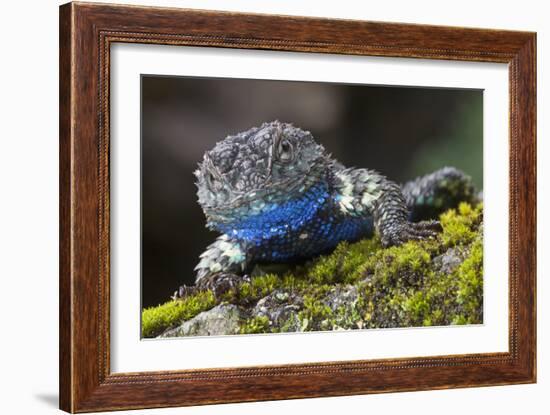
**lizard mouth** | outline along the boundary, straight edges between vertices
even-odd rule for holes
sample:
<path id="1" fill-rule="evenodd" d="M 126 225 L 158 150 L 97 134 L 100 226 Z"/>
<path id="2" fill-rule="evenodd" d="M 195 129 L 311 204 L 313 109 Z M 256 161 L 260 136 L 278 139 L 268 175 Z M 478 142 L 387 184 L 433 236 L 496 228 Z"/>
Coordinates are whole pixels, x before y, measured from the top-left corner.
<path id="1" fill-rule="evenodd" d="M 221 205 L 210 206 L 208 205 L 203 205 L 203 209 L 210 222 L 225 223 L 229 223 L 235 220 L 236 216 L 250 216 L 260 214 L 274 204 L 280 204 L 304 192 L 319 181 L 320 176 L 313 173 L 318 165 L 316 164 L 311 167 L 310 172 L 274 182 L 271 176 L 259 185 L 246 191 L 237 191 L 233 192 L 233 197 Z"/>

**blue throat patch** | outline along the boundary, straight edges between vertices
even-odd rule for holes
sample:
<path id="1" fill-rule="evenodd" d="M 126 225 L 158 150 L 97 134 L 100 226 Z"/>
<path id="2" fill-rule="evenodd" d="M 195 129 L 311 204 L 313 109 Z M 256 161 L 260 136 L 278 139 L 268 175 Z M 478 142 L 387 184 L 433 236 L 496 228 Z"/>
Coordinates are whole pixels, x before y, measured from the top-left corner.
<path id="1" fill-rule="evenodd" d="M 358 218 L 343 215 L 334 217 L 334 212 L 337 207 L 337 195 L 331 195 L 327 184 L 319 183 L 303 191 L 303 196 L 281 204 L 272 203 L 265 206 L 261 212 L 243 218 L 230 223 L 218 224 L 217 228 L 231 238 L 239 241 L 249 248 L 252 256 L 259 262 L 281 262 L 308 258 L 317 255 L 321 252 L 331 250 L 342 240 L 353 241 L 372 234 L 373 228 L 372 219 Z"/>

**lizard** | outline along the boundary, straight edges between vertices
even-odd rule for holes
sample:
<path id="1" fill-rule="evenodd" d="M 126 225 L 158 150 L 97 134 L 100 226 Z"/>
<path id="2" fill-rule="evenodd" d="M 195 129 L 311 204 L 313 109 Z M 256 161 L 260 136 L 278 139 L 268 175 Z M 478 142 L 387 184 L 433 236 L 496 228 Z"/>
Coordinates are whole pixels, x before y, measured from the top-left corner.
<path id="1" fill-rule="evenodd" d="M 221 234 L 201 255 L 196 269 L 196 282 L 194 287 L 183 286 L 174 296 L 183 296 L 191 288 L 225 290 L 242 280 L 255 264 L 299 261 L 309 259 L 332 250 L 342 241 L 355 241 L 378 233 L 383 247 L 399 245 L 408 241 L 435 237 L 441 230 L 441 224 L 433 217 L 462 200 L 474 199 L 475 193 L 470 177 L 454 167 L 446 167 L 401 186 L 374 170 L 346 167 L 333 158 L 309 131 L 296 127 L 290 123 L 272 121 L 225 138 L 205 153 L 195 172 L 198 201 L 206 217 L 207 227 Z"/>

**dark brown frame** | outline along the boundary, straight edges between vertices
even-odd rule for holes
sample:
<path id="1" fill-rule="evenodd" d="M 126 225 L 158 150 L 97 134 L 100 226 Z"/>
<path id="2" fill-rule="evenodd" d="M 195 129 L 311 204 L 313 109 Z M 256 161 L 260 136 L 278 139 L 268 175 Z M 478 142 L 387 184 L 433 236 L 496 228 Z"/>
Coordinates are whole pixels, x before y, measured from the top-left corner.
<path id="1" fill-rule="evenodd" d="M 536 323 L 535 319 L 536 211 L 536 33 L 343 20 L 212 12 L 191 10 L 78 3 L 70 3 L 60 7 L 60 408 L 70 412 L 79 412 L 342 395 L 536 382 Z M 110 45 L 114 42 L 123 42 L 292 51 L 509 63 L 510 94 L 510 189 L 509 352 L 414 358 L 298 364 L 279 366 L 110 374 L 109 333 L 109 67 Z"/>

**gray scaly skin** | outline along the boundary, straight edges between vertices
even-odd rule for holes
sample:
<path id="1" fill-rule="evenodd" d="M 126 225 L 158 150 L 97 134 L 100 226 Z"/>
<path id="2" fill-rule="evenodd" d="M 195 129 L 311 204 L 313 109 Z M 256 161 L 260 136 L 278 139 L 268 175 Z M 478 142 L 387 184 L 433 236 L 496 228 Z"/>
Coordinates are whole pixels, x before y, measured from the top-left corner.
<path id="1" fill-rule="evenodd" d="M 436 217 L 434 211 L 441 212 L 452 198 L 451 193 L 462 200 L 475 194 L 470 179 L 455 168 L 445 168 L 401 187 L 375 171 L 361 168 L 346 168 L 331 157 L 309 132 L 285 123 L 273 121 L 226 138 L 205 154 L 195 174 L 197 178 L 198 200 L 205 214 L 208 227 L 222 233 L 202 255 L 196 269 L 196 286 L 223 292 L 240 281 L 256 262 L 289 262 L 313 257 L 331 250 L 342 240 L 354 241 L 377 232 L 384 246 L 399 245 L 407 241 L 434 237 L 440 230 L 440 224 L 435 220 L 410 222 L 411 216 L 416 220 Z M 175 296 L 182 296 L 194 287 L 184 287 Z"/>

